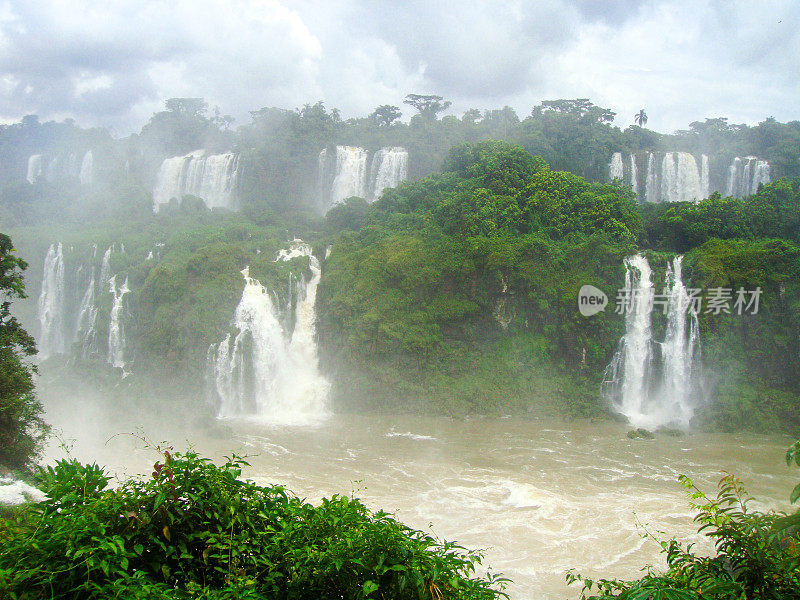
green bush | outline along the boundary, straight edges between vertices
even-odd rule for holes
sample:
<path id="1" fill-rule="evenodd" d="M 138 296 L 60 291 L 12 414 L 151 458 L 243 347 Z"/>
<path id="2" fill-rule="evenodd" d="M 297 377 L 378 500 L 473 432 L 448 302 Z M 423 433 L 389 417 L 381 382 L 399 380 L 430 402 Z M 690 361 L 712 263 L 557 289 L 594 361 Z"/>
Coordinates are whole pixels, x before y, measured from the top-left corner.
<path id="1" fill-rule="evenodd" d="M 431 598 L 486 599 L 501 596 L 505 580 L 491 574 L 485 578 L 474 575 L 482 556 L 450 542 L 441 543 L 423 533 L 404 526 L 384 512 L 372 512 L 356 499 L 336 495 L 314 507 L 279 486 L 262 487 L 240 478 L 245 461 L 235 456 L 219 467 L 195 453 L 173 454 L 166 448 L 150 477 L 126 480 L 116 489 L 107 488 L 109 478 L 97 465 L 82 465 L 75 461 L 62 461 L 42 474 L 41 485 L 49 499 L 0 522 L 0 597 L 17 599 L 60 598 L 74 600 L 94 598 L 338 598 Z"/>

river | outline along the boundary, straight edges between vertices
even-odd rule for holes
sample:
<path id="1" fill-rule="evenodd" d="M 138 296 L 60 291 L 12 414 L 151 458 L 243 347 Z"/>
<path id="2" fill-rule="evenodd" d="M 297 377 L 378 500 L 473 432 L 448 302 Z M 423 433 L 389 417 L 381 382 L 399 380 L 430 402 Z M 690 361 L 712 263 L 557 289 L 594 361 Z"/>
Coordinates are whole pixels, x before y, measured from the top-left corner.
<path id="1" fill-rule="evenodd" d="M 392 512 L 403 522 L 472 548 L 485 549 L 486 565 L 514 580 L 507 590 L 513 600 L 577 598 L 579 589 L 566 587 L 564 571 L 574 567 L 585 575 L 634 578 L 646 564 L 662 565 L 657 542 L 643 537 L 644 530 L 662 538 L 672 536 L 710 548 L 696 533 L 686 496 L 677 482 L 679 473 L 687 475 L 709 493 L 726 470 L 740 476 L 758 501 L 753 507 L 788 509 L 787 495 L 799 476 L 782 461 L 789 437 L 742 434 L 693 434 L 682 437 L 659 436 L 654 440 L 628 439 L 626 426 L 614 423 L 568 422 L 553 418 L 525 420 L 476 418 L 467 420 L 390 416 L 336 416 L 316 427 L 276 427 L 245 420 L 226 420 L 213 430 L 191 427 L 186 417 L 109 413 L 80 399 L 48 404 L 47 418 L 60 430 L 74 457 L 103 464 L 120 476 L 147 471 L 158 456 L 134 436 L 113 434 L 135 432 L 155 441 L 169 439 L 178 449 L 190 442 L 199 451 L 216 459 L 232 452 L 250 454 L 247 476 L 260 483 L 280 483 L 312 502 L 333 494 L 355 494 L 370 506 Z M 65 447 L 52 443 L 47 452 L 48 461 L 64 454 Z"/>

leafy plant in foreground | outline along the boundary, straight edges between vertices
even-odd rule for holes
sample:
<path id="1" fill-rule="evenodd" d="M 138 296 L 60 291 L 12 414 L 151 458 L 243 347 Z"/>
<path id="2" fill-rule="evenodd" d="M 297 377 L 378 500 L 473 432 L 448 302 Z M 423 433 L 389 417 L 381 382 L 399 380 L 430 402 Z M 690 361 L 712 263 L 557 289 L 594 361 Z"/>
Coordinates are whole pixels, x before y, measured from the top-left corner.
<path id="1" fill-rule="evenodd" d="M 179 455 L 164 447 L 150 477 L 123 481 L 117 489 L 108 489 L 109 478 L 97 465 L 83 465 L 75 461 L 61 461 L 42 474 L 42 487 L 49 496 L 45 502 L 30 506 L 27 512 L 0 522 L 0 596 L 18 599 L 59 598 L 74 600 L 97 598 L 329 598 L 488 599 L 503 595 L 504 579 L 493 575 L 483 578 L 474 575 L 482 555 L 408 528 L 383 512 L 372 512 L 356 499 L 336 495 L 314 507 L 277 485 L 263 487 L 241 479 L 244 459 L 234 456 L 219 466 L 191 451 Z"/>

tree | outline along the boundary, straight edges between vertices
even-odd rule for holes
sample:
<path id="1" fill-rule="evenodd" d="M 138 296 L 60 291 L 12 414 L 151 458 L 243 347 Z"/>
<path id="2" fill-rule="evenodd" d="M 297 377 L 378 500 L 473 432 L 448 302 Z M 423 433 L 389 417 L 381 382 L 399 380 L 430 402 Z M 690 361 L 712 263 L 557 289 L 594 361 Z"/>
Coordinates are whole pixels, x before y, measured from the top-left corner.
<path id="1" fill-rule="evenodd" d="M 638 124 L 640 127 L 644 127 L 648 121 L 648 117 L 644 109 L 640 109 L 640 111 L 636 114 L 634 118 L 634 122 Z"/>
<path id="2" fill-rule="evenodd" d="M 369 117 L 371 119 L 379 126 L 383 126 L 387 127 L 402 116 L 402 114 L 399 107 L 391 105 L 382 105 L 377 107 Z"/>
<path id="3" fill-rule="evenodd" d="M 48 429 L 42 418 L 42 407 L 35 397 L 33 378 L 36 368 L 25 360 L 36 353 L 35 340 L 10 313 L 11 298 L 26 298 L 23 272 L 27 267 L 27 263 L 16 256 L 11 239 L 6 234 L 0 234 L 0 293 L 4 297 L 0 307 L 0 464 L 12 468 L 25 468 L 40 450 Z"/>
<path id="4" fill-rule="evenodd" d="M 420 115 L 430 118 L 436 118 L 437 114 L 447 109 L 453 102 L 444 100 L 442 96 L 432 95 L 408 94 L 404 100 L 404 103 L 412 106 L 419 111 Z"/>

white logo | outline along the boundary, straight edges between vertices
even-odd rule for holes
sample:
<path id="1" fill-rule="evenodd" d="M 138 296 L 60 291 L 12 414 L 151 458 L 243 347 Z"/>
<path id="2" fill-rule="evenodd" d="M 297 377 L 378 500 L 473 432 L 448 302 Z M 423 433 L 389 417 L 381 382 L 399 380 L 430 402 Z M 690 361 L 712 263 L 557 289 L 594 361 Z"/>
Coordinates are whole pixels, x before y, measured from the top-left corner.
<path id="1" fill-rule="evenodd" d="M 608 303 L 608 297 L 603 291 L 591 285 L 585 285 L 580 288 L 578 296 L 578 309 L 581 315 L 588 317 L 605 310 Z"/>

